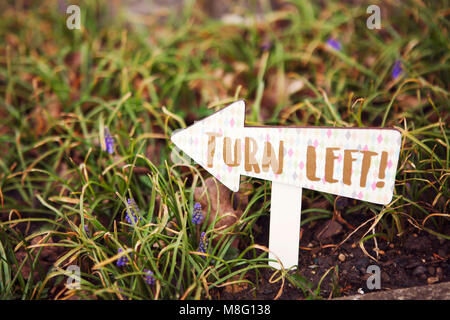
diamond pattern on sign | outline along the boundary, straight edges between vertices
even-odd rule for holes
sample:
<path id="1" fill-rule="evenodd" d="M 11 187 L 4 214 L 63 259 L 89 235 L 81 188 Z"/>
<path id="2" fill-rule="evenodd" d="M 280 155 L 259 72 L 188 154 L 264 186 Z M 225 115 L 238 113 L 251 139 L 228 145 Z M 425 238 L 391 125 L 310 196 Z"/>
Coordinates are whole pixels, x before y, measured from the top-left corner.
<path id="1" fill-rule="evenodd" d="M 401 142 L 401 135 L 397 130 L 385 129 L 353 128 L 298 128 L 244 127 L 245 106 L 243 101 L 238 101 L 189 127 L 173 135 L 172 140 L 176 145 L 221 182 L 233 191 L 238 191 L 240 175 L 244 175 L 269 180 L 273 180 L 301 187 L 381 204 L 387 204 L 391 201 Z M 284 144 L 283 153 L 283 171 L 279 174 L 275 174 L 271 169 L 265 172 L 261 163 L 263 156 L 264 143 L 270 143 L 277 157 L 281 140 Z M 234 143 L 239 138 L 241 143 L 241 161 L 239 165 L 231 169 L 224 161 L 223 148 L 223 140 L 225 136 L 230 138 L 232 142 L 232 152 L 234 156 Z M 257 160 L 258 173 L 254 170 L 246 171 L 244 161 L 246 137 L 255 142 L 257 149 L 253 157 Z M 338 148 L 332 152 L 335 156 L 333 176 L 338 182 L 332 183 L 325 181 L 326 148 Z M 313 181 L 308 178 L 307 171 L 307 149 L 309 145 L 315 147 L 316 155 L 316 175 L 319 181 Z M 375 152 L 376 156 L 372 157 L 365 185 L 359 185 L 364 153 L 368 151 Z M 352 154 L 351 185 L 342 183 L 345 164 L 345 150 L 357 150 Z M 388 152 L 388 156 L 384 179 L 379 178 L 380 155 L 383 151 Z M 216 135 L 215 142 L 215 151 L 212 161 L 212 166 L 208 166 L 208 148 L 211 135 Z M 375 185 L 379 181 L 384 181 L 384 187 L 380 188 Z"/>

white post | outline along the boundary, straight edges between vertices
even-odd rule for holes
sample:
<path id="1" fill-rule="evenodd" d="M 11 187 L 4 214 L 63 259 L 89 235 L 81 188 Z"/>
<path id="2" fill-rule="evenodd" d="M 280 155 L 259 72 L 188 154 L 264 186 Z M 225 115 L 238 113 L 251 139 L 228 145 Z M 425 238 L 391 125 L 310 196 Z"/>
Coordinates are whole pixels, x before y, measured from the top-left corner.
<path id="1" fill-rule="evenodd" d="M 298 265 L 301 213 L 302 191 L 301 187 L 292 186 L 276 182 L 272 182 L 272 193 L 271 198 L 270 221 L 269 246 L 271 253 L 268 254 L 270 259 L 276 259 L 274 254 L 279 258 L 285 269 Z M 282 269 L 278 262 L 270 262 L 269 265 L 275 268 Z"/>

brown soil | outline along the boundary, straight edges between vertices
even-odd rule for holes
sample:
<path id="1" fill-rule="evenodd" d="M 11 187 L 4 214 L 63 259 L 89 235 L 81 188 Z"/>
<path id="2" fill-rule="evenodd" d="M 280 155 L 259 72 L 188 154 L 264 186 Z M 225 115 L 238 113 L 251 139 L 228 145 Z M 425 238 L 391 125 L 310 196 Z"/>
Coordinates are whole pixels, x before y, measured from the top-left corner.
<path id="1" fill-rule="evenodd" d="M 395 237 L 391 243 L 377 236 L 378 256 L 378 261 L 374 261 L 365 254 L 359 245 L 359 241 L 369 227 L 370 223 L 356 232 L 341 245 L 337 247 L 353 230 L 333 219 L 324 219 L 309 223 L 302 229 L 300 245 L 299 268 L 289 274 L 304 277 L 311 285 L 311 290 L 315 290 L 326 272 L 331 269 L 322 281 L 320 288 L 320 297 L 327 298 L 351 295 L 376 291 L 368 288 L 365 281 L 373 274 L 365 272 L 370 264 L 380 266 L 381 276 L 381 290 L 387 290 L 399 288 L 406 288 L 450 281 L 449 251 L 449 241 L 438 238 L 430 234 L 411 227 L 405 231 L 402 237 Z M 275 299 L 281 287 L 281 280 L 272 285 L 269 280 L 273 273 L 272 269 L 260 273 L 258 281 L 254 274 L 248 278 L 258 284 L 255 288 L 243 285 L 221 290 L 216 297 L 222 299 Z M 305 297 L 301 290 L 286 280 L 280 299 L 304 299 Z M 263 229 L 257 240 L 259 244 L 268 245 L 269 217 L 261 217 L 258 222 L 259 226 Z M 349 225 L 358 227 L 372 216 L 362 213 L 344 217 Z M 373 237 L 364 243 L 364 247 L 367 253 L 377 258 Z M 450 226 L 447 225 L 444 234 L 450 234 Z M 302 219 L 308 218 L 305 214 Z"/>

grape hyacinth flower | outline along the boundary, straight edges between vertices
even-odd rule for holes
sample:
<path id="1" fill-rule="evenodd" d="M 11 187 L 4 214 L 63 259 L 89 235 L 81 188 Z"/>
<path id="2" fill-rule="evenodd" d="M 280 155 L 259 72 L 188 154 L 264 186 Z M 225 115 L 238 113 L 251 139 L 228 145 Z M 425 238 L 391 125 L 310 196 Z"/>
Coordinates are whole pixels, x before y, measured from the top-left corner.
<path id="1" fill-rule="evenodd" d="M 90 235 L 90 233 L 89 228 L 87 224 L 84 225 L 84 230 L 89 237 Z"/>
<path id="2" fill-rule="evenodd" d="M 109 131 L 108 128 L 105 128 L 104 132 L 105 140 L 106 149 L 109 154 L 113 154 L 114 150 L 114 140 Z"/>
<path id="3" fill-rule="evenodd" d="M 328 46 L 337 51 L 340 51 L 342 48 L 341 43 L 339 41 L 332 38 L 329 38 L 326 43 Z"/>
<path id="4" fill-rule="evenodd" d="M 260 47 L 263 51 L 267 51 L 271 49 L 273 46 L 272 42 L 268 41 L 264 42 Z"/>
<path id="5" fill-rule="evenodd" d="M 394 66 L 392 72 L 392 76 L 394 80 L 398 78 L 402 73 L 403 72 L 402 63 L 400 60 L 396 60 L 394 64 Z"/>
<path id="6" fill-rule="evenodd" d="M 129 198 L 128 201 L 127 201 L 130 208 L 130 210 L 127 210 L 126 221 L 130 224 L 137 224 L 141 219 L 138 214 L 139 213 L 139 209 L 133 198 Z"/>
<path id="7" fill-rule="evenodd" d="M 199 250 L 197 250 L 201 253 L 207 253 L 209 242 L 207 238 L 206 240 L 206 233 L 204 232 L 202 232 L 200 238 Z"/>
<path id="8" fill-rule="evenodd" d="M 127 257 L 125 256 L 123 256 L 119 258 L 116 263 L 118 265 L 116 266 L 122 267 L 128 264 L 129 261 Z M 121 253 L 122 251 L 121 247 L 120 249 L 119 247 L 118 253 Z"/>
<path id="9" fill-rule="evenodd" d="M 200 203 L 195 203 L 193 212 L 192 219 L 191 218 L 192 223 L 196 225 L 200 224 L 203 220 L 204 218 L 201 210 L 202 208 Z"/>
<path id="10" fill-rule="evenodd" d="M 150 285 L 154 285 L 156 281 L 156 280 L 153 276 L 153 272 L 149 270 L 145 269 L 144 268 L 144 273 L 146 273 L 146 275 L 144 277 L 146 283 Z"/>

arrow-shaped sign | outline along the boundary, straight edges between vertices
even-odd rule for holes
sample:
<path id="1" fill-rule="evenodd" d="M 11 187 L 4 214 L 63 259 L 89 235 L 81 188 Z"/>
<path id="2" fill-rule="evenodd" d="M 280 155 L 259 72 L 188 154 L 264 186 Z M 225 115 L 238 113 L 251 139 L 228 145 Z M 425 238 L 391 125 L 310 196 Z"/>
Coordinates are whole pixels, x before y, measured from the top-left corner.
<path id="1" fill-rule="evenodd" d="M 245 105 L 242 99 L 187 128 L 173 134 L 171 140 L 180 149 L 231 190 L 235 192 L 239 191 L 240 174 L 272 181 L 271 213 L 270 226 L 269 249 L 280 259 L 285 269 L 298 264 L 298 257 L 302 187 L 379 204 L 388 204 L 392 198 L 401 142 L 401 133 L 393 129 L 367 128 L 299 127 L 245 127 Z M 275 263 L 270 264 L 275 267 L 280 267 Z"/>

